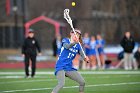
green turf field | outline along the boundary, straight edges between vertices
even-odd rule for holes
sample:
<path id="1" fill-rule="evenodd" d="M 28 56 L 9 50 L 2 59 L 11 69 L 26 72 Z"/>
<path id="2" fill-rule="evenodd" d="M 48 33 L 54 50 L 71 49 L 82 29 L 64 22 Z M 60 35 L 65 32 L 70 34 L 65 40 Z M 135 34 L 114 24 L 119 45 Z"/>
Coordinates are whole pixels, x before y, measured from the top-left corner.
<path id="1" fill-rule="evenodd" d="M 133 71 L 115 70 L 109 70 L 107 71 L 80 71 L 80 72 L 85 79 L 86 83 L 85 89 L 85 93 L 140 93 L 140 71 Z M 23 70 L 14 70 L 8 69 L 10 70 L 0 70 L 0 93 L 51 93 L 52 88 L 57 84 L 57 81 L 54 75 L 52 70 L 38 70 L 35 78 L 24 78 L 24 74 Z M 78 90 L 78 84 L 75 82 L 67 78 L 66 77 L 66 82 L 65 87 L 58 93 L 79 93 Z"/>

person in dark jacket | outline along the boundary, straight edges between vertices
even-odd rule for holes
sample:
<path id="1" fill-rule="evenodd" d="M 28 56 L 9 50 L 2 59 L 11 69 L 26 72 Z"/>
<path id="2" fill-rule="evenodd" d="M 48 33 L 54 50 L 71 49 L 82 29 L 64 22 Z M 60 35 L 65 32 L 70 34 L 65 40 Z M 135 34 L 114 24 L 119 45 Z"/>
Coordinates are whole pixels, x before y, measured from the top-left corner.
<path id="1" fill-rule="evenodd" d="M 24 41 L 22 48 L 22 55 L 24 58 L 25 70 L 25 74 L 26 74 L 25 78 L 29 77 L 29 62 L 31 59 L 31 63 L 32 67 L 31 65 L 32 72 L 31 73 L 31 77 L 34 77 L 36 69 L 36 64 L 37 50 L 38 50 L 40 56 L 41 54 L 41 50 L 40 46 L 38 42 L 35 38 L 34 36 L 34 32 L 31 28 L 28 33 L 28 36 Z"/>
<path id="2" fill-rule="evenodd" d="M 56 57 L 57 53 L 57 46 L 56 41 L 56 37 L 55 37 L 52 43 L 53 52 L 53 56 Z"/>
<path id="3" fill-rule="evenodd" d="M 135 42 L 131 35 L 132 34 L 128 31 L 129 32 L 126 32 L 124 37 L 121 42 L 122 43 L 120 43 L 124 50 L 124 66 L 125 70 L 131 70 L 132 68 L 133 54 L 133 50 L 135 46 Z"/>

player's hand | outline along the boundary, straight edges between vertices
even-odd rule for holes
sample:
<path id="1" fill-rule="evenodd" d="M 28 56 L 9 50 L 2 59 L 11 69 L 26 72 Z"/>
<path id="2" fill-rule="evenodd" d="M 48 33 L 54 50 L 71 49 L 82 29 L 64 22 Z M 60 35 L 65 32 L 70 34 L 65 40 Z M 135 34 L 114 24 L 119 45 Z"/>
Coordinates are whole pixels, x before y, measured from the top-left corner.
<path id="1" fill-rule="evenodd" d="M 38 53 L 39 56 L 43 55 L 41 54 L 43 53 Z"/>
<path id="2" fill-rule="evenodd" d="M 25 54 L 22 54 L 22 57 L 25 57 Z"/>
<path id="3" fill-rule="evenodd" d="M 89 62 L 89 58 L 87 56 L 84 58 L 84 62 L 85 60 L 88 64 Z"/>

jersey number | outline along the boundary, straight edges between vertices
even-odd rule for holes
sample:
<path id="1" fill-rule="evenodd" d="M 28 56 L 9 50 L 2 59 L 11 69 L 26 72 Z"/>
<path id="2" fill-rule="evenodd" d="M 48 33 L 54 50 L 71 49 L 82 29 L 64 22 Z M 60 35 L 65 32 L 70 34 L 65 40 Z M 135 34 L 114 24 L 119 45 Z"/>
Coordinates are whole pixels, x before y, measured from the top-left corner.
<path id="1" fill-rule="evenodd" d="M 67 58 L 71 58 L 74 57 L 74 54 L 70 53 L 69 54 Z"/>

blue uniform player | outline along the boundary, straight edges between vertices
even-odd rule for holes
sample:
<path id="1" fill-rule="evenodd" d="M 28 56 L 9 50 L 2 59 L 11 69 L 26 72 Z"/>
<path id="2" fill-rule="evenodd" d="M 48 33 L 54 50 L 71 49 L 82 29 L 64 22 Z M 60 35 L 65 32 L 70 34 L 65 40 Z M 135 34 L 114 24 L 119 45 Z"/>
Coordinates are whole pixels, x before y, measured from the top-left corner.
<path id="1" fill-rule="evenodd" d="M 90 49 L 90 45 L 89 47 L 90 41 L 89 33 L 85 32 L 87 33 L 84 33 L 84 35 L 82 39 L 84 47 L 85 52 L 88 57 L 89 57 L 90 53 L 89 55 Z M 84 64 L 86 65 L 86 68 L 84 69 L 89 69 L 90 68 L 90 64 L 88 63 Z M 81 64 L 82 66 L 82 62 L 81 60 Z"/>
<path id="2" fill-rule="evenodd" d="M 85 52 L 88 57 L 89 55 L 89 50 L 90 52 L 89 48 L 90 38 L 88 33 L 85 33 L 83 39 L 82 38 L 83 41 Z"/>
<path id="3" fill-rule="evenodd" d="M 75 70 L 76 70 L 76 69 L 72 67 L 72 61 L 75 57 L 79 50 L 80 51 L 81 50 L 79 44 L 78 43 L 76 44 L 71 47 L 67 48 L 64 46 L 62 46 L 60 54 L 58 60 L 56 64 L 56 74 L 57 72 L 57 71 L 65 69 L 64 70 L 66 71 L 73 70 L 71 71 Z M 64 38 L 62 41 L 62 45 L 68 43 L 66 44 L 70 44 L 70 39 L 68 38 Z M 67 57 L 67 61 L 66 59 Z"/>
<path id="4" fill-rule="evenodd" d="M 105 57 L 104 48 L 105 42 L 102 38 L 101 35 L 98 34 L 97 37 L 97 43 L 98 51 L 101 63 L 102 70 L 103 68 L 104 70 L 105 64 Z"/>
<path id="5" fill-rule="evenodd" d="M 63 89 L 63 87 L 65 83 L 65 76 L 66 76 L 71 79 L 79 83 L 79 91 L 80 93 L 84 93 L 85 80 L 83 78 L 77 71 L 78 70 L 73 67 L 73 63 L 72 62 L 75 57 L 77 53 L 81 53 L 80 54 L 85 61 L 89 61 L 88 57 L 85 57 L 83 51 L 82 51 L 80 46 L 78 42 L 82 41 L 81 40 L 81 34 L 80 30 L 76 29 L 75 32 L 76 32 L 76 36 L 73 31 L 71 31 L 70 36 L 70 38 L 64 38 L 62 41 L 62 46 L 60 54 L 56 63 L 56 65 L 55 69 L 56 69 L 55 73 L 56 77 L 58 80 L 58 85 L 53 89 L 52 93 L 58 93 L 58 92 L 62 87 Z M 76 37 L 77 34 L 78 40 Z"/>
<path id="6" fill-rule="evenodd" d="M 97 42 L 95 38 L 95 36 L 91 36 L 90 45 L 89 43 L 90 49 L 89 54 L 90 64 L 90 68 L 93 70 L 97 69 L 96 68 L 96 64 L 97 66 L 96 62 L 97 64 L 96 59 L 96 52 Z"/>

